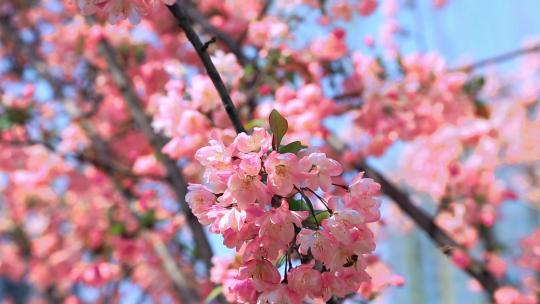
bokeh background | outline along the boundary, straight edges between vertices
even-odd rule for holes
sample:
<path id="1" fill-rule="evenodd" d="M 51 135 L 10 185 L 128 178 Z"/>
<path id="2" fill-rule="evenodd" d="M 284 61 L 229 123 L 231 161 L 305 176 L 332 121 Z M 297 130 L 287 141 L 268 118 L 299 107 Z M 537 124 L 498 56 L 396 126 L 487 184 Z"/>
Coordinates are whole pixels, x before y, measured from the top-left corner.
<path id="1" fill-rule="evenodd" d="M 433 9 L 433 0 L 402 0 L 403 7 L 398 16 L 403 29 L 398 42 L 404 54 L 416 52 L 435 52 L 445 58 L 449 67 L 458 67 L 468 62 L 490 57 L 519 48 L 529 41 L 540 40 L 540 0 L 448 0 L 443 9 Z M 412 304 L 427 303 L 488 303 L 483 295 L 475 291 L 470 278 L 457 269 L 440 252 L 428 238 L 411 223 L 404 222 L 402 226 L 392 225 L 381 232 L 383 241 L 378 244 L 377 252 L 394 272 L 404 277 L 406 284 L 399 288 L 390 288 L 375 302 Z M 507 201 L 502 207 L 503 218 L 495 226 L 496 237 L 504 244 L 516 244 L 540 225 L 540 209 L 529 202 Z M 366 36 L 377 35 L 384 18 L 380 9 L 368 17 L 356 18 L 351 22 L 341 24 L 347 31 L 349 45 L 366 53 L 378 51 L 365 46 L 364 40 Z M 372 160 L 374 165 L 389 176 L 400 167 L 399 160 L 404 148 L 402 144 L 396 143 L 383 157 Z M 325 34 L 316 25 L 317 14 L 311 16 L 312 10 L 306 10 L 306 22 L 298 26 L 296 33 L 307 40 Z M 120 289 L 123 296 L 123 303 L 135 303 L 140 297 L 141 290 L 128 283 L 122 283 Z M 0 300 L 8 293 L 25 293 L 26 290 L 0 278 Z M 222 240 L 218 235 L 208 234 L 217 255 L 233 255 L 232 251 L 222 246 Z M 492 73 L 512 71 L 519 63 L 518 59 L 485 68 Z M 47 83 L 37 82 L 37 99 L 47 100 L 52 93 Z M 80 295 L 90 301 L 96 297 L 93 288 L 81 288 Z M 392 210 L 386 202 L 382 207 L 385 221 L 392 221 Z M 327 125 L 338 132 L 342 130 L 343 121 L 329 120 Z M 504 256 L 511 261 L 518 253 L 518 248 L 506 248 Z M 422 206 L 431 211 L 436 207 L 426 198 Z M 516 274 L 510 271 L 509 280 L 517 279 Z M 0 71 L 7 63 L 0 61 Z M 150 38 L 141 33 L 141 39 Z M 507 172 L 498 172 L 503 177 Z M 423 197 L 419 195 L 418 200 L 423 201 Z"/>

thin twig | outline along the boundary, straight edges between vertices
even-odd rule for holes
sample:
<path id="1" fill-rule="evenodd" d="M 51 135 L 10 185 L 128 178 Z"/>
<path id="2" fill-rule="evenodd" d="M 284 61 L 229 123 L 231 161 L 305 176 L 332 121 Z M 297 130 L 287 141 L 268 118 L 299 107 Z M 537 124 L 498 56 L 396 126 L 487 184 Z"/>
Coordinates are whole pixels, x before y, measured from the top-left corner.
<path id="1" fill-rule="evenodd" d="M 328 211 L 331 215 L 333 212 L 329 207 L 328 204 L 324 198 L 311 189 L 309 188 L 302 188 L 310 192 L 318 198 Z"/>
<path id="2" fill-rule="evenodd" d="M 540 43 L 527 47 L 522 48 L 505 53 L 497 55 L 493 57 L 480 60 L 476 62 L 459 67 L 450 69 L 447 71 L 452 72 L 464 71 L 467 72 L 490 65 L 496 64 L 510 60 L 514 59 L 521 56 L 533 53 L 540 52 Z"/>
<path id="3" fill-rule="evenodd" d="M 198 10 L 196 6 L 192 1 L 186 0 L 179 0 L 181 6 L 185 15 L 189 17 L 192 21 L 196 23 L 206 32 L 212 36 L 216 37 L 218 41 L 223 42 L 228 49 L 236 56 L 239 62 L 243 65 L 248 64 L 250 60 L 246 58 L 240 44 L 239 44 L 230 36 L 209 22 L 207 18 Z"/>
<path id="4" fill-rule="evenodd" d="M 209 41 L 205 42 L 202 48 L 202 50 L 206 52 L 208 48 L 211 44 L 216 42 L 217 41 L 216 37 L 212 37 Z"/>
<path id="5" fill-rule="evenodd" d="M 321 225 L 320 224 L 318 221 L 313 205 L 311 201 L 307 195 L 305 194 L 303 190 L 295 186 L 294 187 L 301 195 L 306 201 L 310 210 L 310 212 L 312 215 L 317 225 L 317 227 Z"/>
<path id="6" fill-rule="evenodd" d="M 184 7 L 175 3 L 175 4 L 167 6 L 176 19 L 179 25 L 183 30 L 186 36 L 195 49 L 215 87 L 219 94 L 226 111 L 237 133 L 246 132 L 237 113 L 236 108 L 220 75 L 212 61 L 211 58 L 204 48 L 204 45 L 193 28 Z"/>

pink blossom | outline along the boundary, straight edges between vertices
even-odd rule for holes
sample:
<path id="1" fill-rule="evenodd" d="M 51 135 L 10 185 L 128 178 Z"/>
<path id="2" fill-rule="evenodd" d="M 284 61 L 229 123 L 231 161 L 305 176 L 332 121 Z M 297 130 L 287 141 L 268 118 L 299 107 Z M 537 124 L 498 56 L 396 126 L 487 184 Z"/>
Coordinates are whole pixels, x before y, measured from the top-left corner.
<path id="1" fill-rule="evenodd" d="M 507 286 L 503 286 L 498 289 L 495 293 L 495 303 L 498 304 L 536 304 L 537 302 L 534 295 L 526 295 L 522 293 L 516 289 L 512 287 Z"/>
<path id="2" fill-rule="evenodd" d="M 326 191 L 330 189 L 332 182 L 331 178 L 340 175 L 342 171 L 341 165 L 335 160 L 327 158 L 324 153 L 312 153 L 299 160 L 299 170 L 307 175 L 306 182 L 307 186 L 313 189 L 318 189 L 319 187 Z"/>
<path id="3" fill-rule="evenodd" d="M 289 286 L 294 290 L 301 296 L 308 296 L 311 298 L 315 298 L 319 297 L 322 286 L 322 282 L 321 273 L 313 268 L 313 265 L 308 264 L 304 264 L 294 268 L 289 272 L 288 277 Z"/>
<path id="4" fill-rule="evenodd" d="M 296 238 L 296 242 L 299 246 L 299 252 L 302 254 L 307 255 L 309 249 L 313 255 L 315 259 L 325 262 L 329 264 L 332 258 L 332 256 L 335 252 L 327 249 L 331 241 L 330 237 L 323 231 L 316 231 L 311 229 L 307 229 L 303 228 L 299 233 Z"/>
<path id="5" fill-rule="evenodd" d="M 359 14 L 363 16 L 367 16 L 371 14 L 377 7 L 378 3 L 377 0 L 360 0 L 359 7 L 358 5 L 358 10 Z"/>
<path id="6" fill-rule="evenodd" d="M 117 279 L 120 274 L 120 269 L 118 265 L 116 265 L 104 262 L 99 262 L 92 265 L 82 266 L 82 270 L 81 279 L 83 282 L 92 286 L 100 286 L 113 280 Z"/>
<path id="7" fill-rule="evenodd" d="M 507 267 L 507 263 L 499 256 L 494 253 L 487 253 L 486 256 L 487 265 L 487 269 L 497 278 L 501 278 L 505 275 Z"/>
<path id="8" fill-rule="evenodd" d="M 198 217 L 200 221 L 206 224 L 210 224 L 209 220 L 206 214 L 215 203 L 216 199 L 215 195 L 207 188 L 201 185 L 193 184 L 188 185 L 188 192 L 186 195 L 186 201 L 189 205 L 193 213 Z"/>
<path id="9" fill-rule="evenodd" d="M 366 222 L 374 222 L 380 219 L 380 213 L 379 209 L 380 205 L 380 200 L 376 196 L 380 190 L 380 185 L 374 182 L 372 179 L 364 178 L 364 174 L 362 171 L 354 178 L 349 187 L 350 196 L 346 198 L 346 207 L 362 212 Z"/>
<path id="10" fill-rule="evenodd" d="M 259 260 L 255 259 L 247 262 L 239 269 L 239 278 L 243 279 L 250 278 L 252 279 L 253 285 L 257 291 L 275 290 L 281 279 L 281 278 L 277 270 L 272 263 L 267 260 Z"/>
<path id="11" fill-rule="evenodd" d="M 192 99 L 194 104 L 203 112 L 208 112 L 214 109 L 221 104 L 221 100 L 211 80 L 208 76 L 196 75 L 192 80 L 192 84 L 189 88 L 188 91 Z"/>
<path id="12" fill-rule="evenodd" d="M 211 57 L 214 64 L 226 83 L 231 85 L 235 85 L 243 75 L 243 69 L 239 66 L 234 54 L 230 53 L 225 54 L 223 51 L 219 50 Z"/>
<path id="13" fill-rule="evenodd" d="M 290 288 L 285 284 L 281 284 L 276 288 L 265 292 L 260 295 L 257 301 L 258 304 L 270 303 L 283 304 L 302 304 L 302 299 L 296 292 Z"/>
<path id="14" fill-rule="evenodd" d="M 141 175 L 153 175 L 160 176 L 164 175 L 165 170 L 155 157 L 154 155 L 146 155 L 138 158 L 133 165 L 133 169 L 134 173 Z"/>
<path id="15" fill-rule="evenodd" d="M 271 145 L 272 136 L 264 129 L 260 128 L 255 128 L 250 136 L 245 133 L 239 133 L 234 142 L 236 147 L 240 152 L 245 153 L 256 152 L 260 156 L 267 152 Z"/>
<path id="16" fill-rule="evenodd" d="M 275 193 L 282 196 L 288 195 L 293 189 L 296 184 L 299 184 L 299 180 L 298 159 L 296 155 L 289 153 L 280 154 L 274 151 L 272 151 L 265 161 L 264 165 L 268 174 L 268 178 L 270 189 Z"/>
<path id="17" fill-rule="evenodd" d="M 345 55 L 347 51 L 347 47 L 344 36 L 344 32 L 342 31 L 335 31 L 329 35 L 325 38 L 319 38 L 314 40 L 311 45 L 310 50 L 312 54 L 321 60 L 326 60 L 330 61 L 339 59 Z"/>
<path id="18" fill-rule="evenodd" d="M 235 196 L 236 202 L 240 208 L 247 208 L 248 205 L 253 203 L 256 201 L 263 203 L 267 202 L 269 198 L 265 185 L 260 181 L 258 175 L 249 175 L 245 173 L 235 173 L 229 178 L 228 185 L 228 191 L 230 191 L 230 195 Z"/>
<path id="19" fill-rule="evenodd" d="M 295 234 L 294 227 L 302 227 L 302 222 L 307 216 L 306 212 L 295 212 L 289 211 L 288 206 L 286 202 L 282 202 L 280 207 L 264 213 L 258 220 L 258 224 L 260 227 L 259 237 L 268 237 L 279 246 L 280 245 L 286 247 L 294 238 Z"/>

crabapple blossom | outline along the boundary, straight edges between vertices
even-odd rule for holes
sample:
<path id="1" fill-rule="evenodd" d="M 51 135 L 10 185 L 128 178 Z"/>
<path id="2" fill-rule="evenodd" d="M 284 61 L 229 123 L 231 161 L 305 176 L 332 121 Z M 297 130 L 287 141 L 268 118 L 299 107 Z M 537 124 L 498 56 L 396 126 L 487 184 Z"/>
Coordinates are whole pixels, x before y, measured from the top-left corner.
<path id="1" fill-rule="evenodd" d="M 342 185 L 335 186 L 333 182 L 342 172 L 341 164 L 322 153 L 311 152 L 300 145 L 280 145 L 281 140 L 287 129 L 287 123 L 276 110 L 270 116 L 273 135 L 260 128 L 256 128 L 251 136 L 242 132 L 228 145 L 216 140 L 210 141 L 210 146 L 203 147 L 195 154 L 205 168 L 206 184 L 223 184 L 224 188 L 214 188 L 199 184 L 190 184 L 186 199 L 195 214 L 203 224 L 210 224 L 212 232 L 223 234 L 225 245 L 237 249 L 242 262 L 236 265 L 237 273 L 225 280 L 227 298 L 242 302 L 251 297 L 244 292 L 249 285 L 256 289 L 258 303 L 300 303 L 302 298 L 329 300 L 332 296 L 343 297 L 358 290 L 361 283 L 371 280 L 365 271 L 366 264 L 363 259 L 375 249 L 374 235 L 367 224 L 378 221 L 378 184 L 360 174 L 352 182 L 350 186 Z M 300 265 L 293 267 L 292 260 L 300 260 Z M 279 267 L 284 267 L 283 278 L 279 272 Z"/>
<path id="2" fill-rule="evenodd" d="M 264 164 L 268 175 L 268 182 L 269 186 L 274 193 L 283 196 L 287 196 L 293 189 L 295 184 L 299 183 L 300 179 L 298 167 L 298 157 L 292 153 L 286 153 L 282 154 L 274 151 L 273 150 L 266 159 Z"/>
<path id="3" fill-rule="evenodd" d="M 83 14 L 92 14 L 98 12 L 105 12 L 108 16 L 109 22 L 114 23 L 127 18 L 133 23 L 138 23 L 140 20 L 140 16 L 149 13 L 149 11 L 155 9 L 160 2 L 171 6 L 176 1 L 172 0 L 76 0 L 77 3 L 80 9 Z"/>
<path id="4" fill-rule="evenodd" d="M 341 175 L 342 169 L 340 165 L 336 160 L 328 159 L 324 153 L 313 153 L 299 160 L 299 165 L 302 171 L 307 175 L 306 180 L 307 186 L 312 189 L 318 189 L 319 187 L 325 191 L 329 191 L 332 181 L 332 177 Z"/>

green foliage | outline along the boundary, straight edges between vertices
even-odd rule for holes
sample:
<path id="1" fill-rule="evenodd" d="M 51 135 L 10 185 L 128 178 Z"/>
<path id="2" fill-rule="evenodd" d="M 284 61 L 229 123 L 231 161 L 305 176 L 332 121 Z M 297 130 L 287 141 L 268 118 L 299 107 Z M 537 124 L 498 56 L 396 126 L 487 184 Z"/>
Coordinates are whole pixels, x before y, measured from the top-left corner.
<path id="1" fill-rule="evenodd" d="M 251 130 L 255 128 L 256 127 L 264 127 L 264 121 L 260 119 L 254 119 L 244 124 L 244 128 L 248 130 Z"/>
<path id="2" fill-rule="evenodd" d="M 279 149 L 279 152 L 282 153 L 296 153 L 305 148 L 307 148 L 307 146 L 301 145 L 303 144 L 299 141 L 295 141 L 283 146 L 282 145 Z"/>
<path id="3" fill-rule="evenodd" d="M 469 80 L 464 84 L 462 89 L 464 93 L 472 97 L 475 97 L 481 90 L 485 84 L 485 78 L 482 76 L 478 76 Z"/>
<path id="4" fill-rule="evenodd" d="M 17 108 L 5 107 L 0 115 L 0 130 L 4 130 L 8 129 L 17 124 L 22 125 L 26 123 L 30 118 L 30 109 L 21 109 Z"/>
<path id="5" fill-rule="evenodd" d="M 273 109 L 269 116 L 269 121 L 271 132 L 272 130 L 273 138 L 272 145 L 275 151 L 278 151 L 281 142 L 288 129 L 288 122 L 278 111 Z"/>
<path id="6" fill-rule="evenodd" d="M 218 285 L 220 286 L 216 286 L 209 294 L 205 300 L 205 303 L 209 303 L 213 300 L 215 299 L 222 293 L 223 287 L 222 285 Z"/>
<path id="7" fill-rule="evenodd" d="M 283 266 L 286 261 L 286 256 L 284 255 L 282 255 L 278 260 L 276 263 L 276 268 L 281 268 L 279 267 Z"/>
<path id="8" fill-rule="evenodd" d="M 247 64 L 244 68 L 244 77 L 248 77 L 252 76 L 255 72 L 255 69 L 253 65 L 249 64 Z"/>
<path id="9" fill-rule="evenodd" d="M 302 199 L 289 198 L 288 201 L 289 206 L 289 210 L 294 211 L 308 211 L 310 210 L 308 204 Z"/>
<path id="10" fill-rule="evenodd" d="M 0 131 L 2 130 L 6 130 L 11 128 L 12 124 L 7 115 L 1 115 L 0 118 Z"/>
<path id="11" fill-rule="evenodd" d="M 112 223 L 109 228 L 109 233 L 112 235 L 124 235 L 126 231 L 125 225 L 124 224 L 119 222 L 114 222 L 116 223 Z"/>
<path id="12" fill-rule="evenodd" d="M 331 216 L 330 212 L 325 210 L 320 210 L 322 211 L 315 211 L 315 216 L 311 215 L 305 220 L 304 219 L 304 224 L 308 226 L 317 226 L 317 223 L 320 223 Z"/>
<path id="13" fill-rule="evenodd" d="M 139 217 L 139 223 L 141 227 L 146 228 L 152 228 L 156 221 L 155 211 L 154 210 L 150 210 Z"/>

